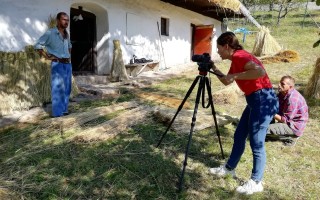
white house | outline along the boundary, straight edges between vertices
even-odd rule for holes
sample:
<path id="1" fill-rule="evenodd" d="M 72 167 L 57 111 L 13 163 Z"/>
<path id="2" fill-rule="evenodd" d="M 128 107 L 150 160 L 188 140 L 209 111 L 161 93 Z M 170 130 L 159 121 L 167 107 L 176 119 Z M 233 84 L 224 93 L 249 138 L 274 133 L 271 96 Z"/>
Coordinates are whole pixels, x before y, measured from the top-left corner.
<path id="1" fill-rule="evenodd" d="M 120 40 L 124 62 L 128 63 L 134 54 L 139 58 L 151 59 L 160 62 L 160 69 L 180 64 L 189 63 L 192 55 L 207 52 L 214 56 L 216 52 L 216 45 L 215 41 L 222 31 L 221 19 L 227 15 L 234 14 L 232 10 L 219 7 L 208 0 L 186 1 L 138 0 L 43 0 L 0 0 L 0 51 L 22 51 L 26 45 L 33 45 L 40 36 L 46 31 L 48 19 L 56 16 L 57 13 L 62 11 L 68 13 L 70 17 L 69 31 L 73 46 L 72 55 L 73 71 L 88 72 L 101 75 L 110 73 L 113 54 L 113 40 Z M 199 10 L 199 3 L 206 4 L 206 10 Z M 173 5 L 174 2 L 179 2 L 180 6 Z M 185 5 L 190 6 L 185 8 L 179 7 Z"/>

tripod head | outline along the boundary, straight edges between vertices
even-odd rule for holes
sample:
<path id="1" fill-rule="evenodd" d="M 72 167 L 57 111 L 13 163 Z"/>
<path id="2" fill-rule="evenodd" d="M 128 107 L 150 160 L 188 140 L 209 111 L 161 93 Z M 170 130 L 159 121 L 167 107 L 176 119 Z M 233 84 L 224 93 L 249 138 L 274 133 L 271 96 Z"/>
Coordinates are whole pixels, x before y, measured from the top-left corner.
<path id="1" fill-rule="evenodd" d="M 222 77 L 222 75 L 218 74 L 213 71 L 210 71 L 214 65 L 214 62 L 212 61 L 210 56 L 209 53 L 204 53 L 200 55 L 193 55 L 192 57 L 192 61 L 197 62 L 198 65 L 199 75 L 205 76 L 209 73 L 208 72 L 216 75 L 217 76 Z"/>

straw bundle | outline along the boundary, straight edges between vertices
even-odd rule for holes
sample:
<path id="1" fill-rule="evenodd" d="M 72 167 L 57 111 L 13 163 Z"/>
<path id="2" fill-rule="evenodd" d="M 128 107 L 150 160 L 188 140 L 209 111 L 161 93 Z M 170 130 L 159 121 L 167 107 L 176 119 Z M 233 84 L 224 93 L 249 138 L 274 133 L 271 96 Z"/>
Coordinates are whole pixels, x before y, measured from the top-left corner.
<path id="1" fill-rule="evenodd" d="M 320 57 L 319 57 L 316 62 L 314 72 L 312 76 L 309 80 L 304 92 L 305 96 L 311 98 L 311 97 L 313 98 L 320 99 Z"/>
<path id="2" fill-rule="evenodd" d="M 129 79 L 127 74 L 126 71 L 125 65 L 123 60 L 121 47 L 120 42 L 119 40 L 113 40 L 114 45 L 114 49 L 113 54 L 114 52 L 113 59 L 111 73 L 112 80 L 115 81 L 120 81 L 127 80 Z"/>
<path id="3" fill-rule="evenodd" d="M 262 26 L 256 37 L 254 46 L 253 51 L 252 53 L 257 56 L 268 56 L 273 55 L 281 51 L 281 47 L 280 46 L 277 42 L 270 34 L 270 33 L 269 29 L 264 26 Z"/>
<path id="4" fill-rule="evenodd" d="M 51 93 L 50 70 L 50 62 L 46 61 L 39 56 L 32 46 L 26 47 L 24 52 L 0 52 L 0 81 L 1 85 L 0 102 L 0 116 L 12 113 L 14 111 L 26 110 L 31 107 L 37 106 L 41 106 L 43 103 L 51 101 Z M 77 94 L 78 89 L 73 80 L 72 94 Z"/>

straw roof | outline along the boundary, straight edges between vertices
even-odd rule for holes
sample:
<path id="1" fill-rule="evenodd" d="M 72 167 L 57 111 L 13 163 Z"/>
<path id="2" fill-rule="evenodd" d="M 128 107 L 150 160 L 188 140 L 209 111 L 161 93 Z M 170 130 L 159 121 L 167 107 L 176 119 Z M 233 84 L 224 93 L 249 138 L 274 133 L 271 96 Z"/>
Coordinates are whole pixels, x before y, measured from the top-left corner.
<path id="1" fill-rule="evenodd" d="M 236 12 L 238 12 L 240 8 L 241 4 L 240 1 L 236 0 L 208 0 L 210 3 L 210 1 L 213 2 L 221 7 L 230 9 Z"/>
<path id="2" fill-rule="evenodd" d="M 239 0 L 162 0 L 160 1 L 166 2 L 185 9 L 190 10 L 209 17 L 217 19 L 221 21 L 224 19 L 222 18 L 231 17 L 243 17 L 243 15 L 240 11 L 240 8 L 241 4 Z"/>

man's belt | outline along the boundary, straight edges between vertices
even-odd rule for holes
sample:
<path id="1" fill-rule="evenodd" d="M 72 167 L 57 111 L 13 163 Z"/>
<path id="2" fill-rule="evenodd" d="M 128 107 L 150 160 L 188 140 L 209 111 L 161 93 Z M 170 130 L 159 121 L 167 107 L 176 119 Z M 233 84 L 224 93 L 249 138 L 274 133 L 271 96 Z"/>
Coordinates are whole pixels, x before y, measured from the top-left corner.
<path id="1" fill-rule="evenodd" d="M 52 62 L 57 62 L 64 63 L 65 64 L 70 63 L 70 58 L 59 58 L 55 59 L 52 59 Z"/>

